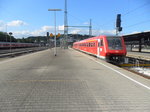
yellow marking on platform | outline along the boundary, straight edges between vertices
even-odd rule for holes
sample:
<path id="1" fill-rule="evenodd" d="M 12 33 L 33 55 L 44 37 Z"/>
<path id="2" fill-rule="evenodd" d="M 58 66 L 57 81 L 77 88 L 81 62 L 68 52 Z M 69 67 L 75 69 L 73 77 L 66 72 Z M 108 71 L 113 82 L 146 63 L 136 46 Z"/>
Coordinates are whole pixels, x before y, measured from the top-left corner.
<path id="1" fill-rule="evenodd" d="M 120 64 L 121 67 L 150 67 L 150 64 Z"/>
<path id="2" fill-rule="evenodd" d="M 26 82 L 62 82 L 75 81 L 82 81 L 80 80 L 11 80 L 8 82 L 23 82 L 21 83 Z"/>

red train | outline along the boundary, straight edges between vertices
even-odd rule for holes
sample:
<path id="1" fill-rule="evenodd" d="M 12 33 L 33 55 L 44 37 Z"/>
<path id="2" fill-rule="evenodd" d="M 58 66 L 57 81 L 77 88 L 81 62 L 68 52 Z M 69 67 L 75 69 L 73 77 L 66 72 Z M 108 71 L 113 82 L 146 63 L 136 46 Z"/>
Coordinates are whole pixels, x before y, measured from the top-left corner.
<path id="1" fill-rule="evenodd" d="M 0 42 L 0 49 L 6 49 L 11 47 L 14 48 L 19 48 L 32 47 L 38 47 L 39 45 L 40 44 L 30 43 L 17 43 L 11 42 L 13 43 L 7 42 Z"/>
<path id="2" fill-rule="evenodd" d="M 126 48 L 123 37 L 117 36 L 97 36 L 99 37 L 94 37 L 83 40 L 82 41 L 76 42 L 73 44 L 73 48 L 79 50 L 96 56 L 100 58 L 104 59 L 109 62 L 115 62 L 119 63 L 124 61 L 124 57 L 125 57 L 127 52 L 126 49 Z"/>

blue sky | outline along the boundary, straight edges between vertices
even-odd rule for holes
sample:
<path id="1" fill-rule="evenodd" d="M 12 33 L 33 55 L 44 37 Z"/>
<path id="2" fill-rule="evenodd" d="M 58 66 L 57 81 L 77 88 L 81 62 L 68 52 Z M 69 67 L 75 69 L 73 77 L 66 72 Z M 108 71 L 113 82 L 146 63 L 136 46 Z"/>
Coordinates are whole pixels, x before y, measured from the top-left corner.
<path id="1" fill-rule="evenodd" d="M 120 34 L 127 34 L 139 32 L 148 31 L 150 30 L 150 16 L 149 12 L 150 8 L 150 1 L 148 0 L 67 0 L 68 2 L 68 25 L 79 25 L 84 26 L 89 24 L 89 20 L 92 19 L 92 23 L 93 35 L 110 34 L 115 34 L 115 27 L 116 15 L 118 14 L 122 14 L 122 24 L 123 30 Z M 47 30 L 48 31 L 53 33 L 54 31 L 54 13 L 47 10 L 49 9 L 58 8 L 63 10 L 63 11 L 57 12 L 56 11 L 57 23 L 57 28 L 59 33 L 63 33 L 64 17 L 64 2 L 66 0 L 0 0 L 0 31 L 9 32 L 13 32 L 13 34 L 16 38 L 20 38 L 29 36 L 46 35 Z M 69 33 L 80 34 L 88 34 L 88 29 L 86 28 L 69 28 Z"/>

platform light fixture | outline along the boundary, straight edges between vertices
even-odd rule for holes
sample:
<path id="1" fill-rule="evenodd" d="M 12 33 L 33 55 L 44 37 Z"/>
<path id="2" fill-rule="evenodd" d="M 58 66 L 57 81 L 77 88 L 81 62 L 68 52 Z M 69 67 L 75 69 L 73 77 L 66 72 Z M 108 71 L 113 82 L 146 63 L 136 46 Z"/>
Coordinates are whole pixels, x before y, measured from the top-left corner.
<path id="1" fill-rule="evenodd" d="M 54 53 L 55 57 L 57 55 L 56 46 L 56 11 L 63 11 L 60 9 L 48 9 L 48 11 L 54 11 L 54 18 L 55 30 L 55 36 L 54 41 L 55 39 L 55 43 L 54 46 L 55 44 Z"/>

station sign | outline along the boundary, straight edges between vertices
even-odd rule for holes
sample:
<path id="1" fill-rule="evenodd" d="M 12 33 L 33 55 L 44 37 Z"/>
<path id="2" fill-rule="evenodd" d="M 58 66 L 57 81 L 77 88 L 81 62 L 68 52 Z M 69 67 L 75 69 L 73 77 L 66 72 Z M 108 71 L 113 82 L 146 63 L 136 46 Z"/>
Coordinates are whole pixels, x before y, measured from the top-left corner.
<path id="1" fill-rule="evenodd" d="M 61 35 L 62 34 L 58 33 L 57 37 L 60 37 Z"/>
<path id="2" fill-rule="evenodd" d="M 51 33 L 50 36 L 51 37 L 55 36 Z"/>

